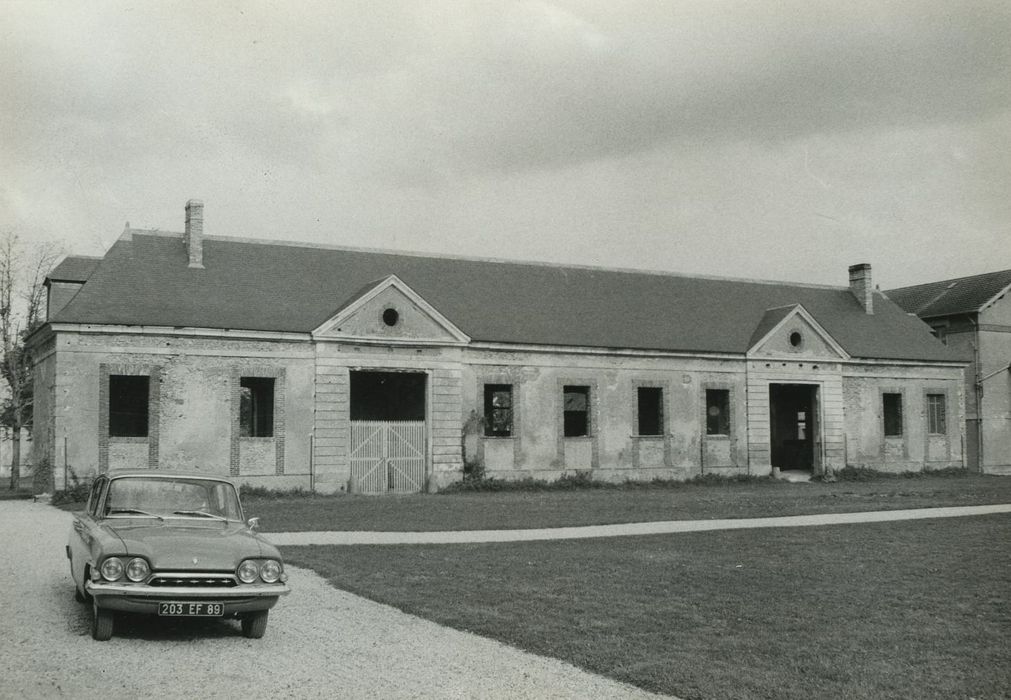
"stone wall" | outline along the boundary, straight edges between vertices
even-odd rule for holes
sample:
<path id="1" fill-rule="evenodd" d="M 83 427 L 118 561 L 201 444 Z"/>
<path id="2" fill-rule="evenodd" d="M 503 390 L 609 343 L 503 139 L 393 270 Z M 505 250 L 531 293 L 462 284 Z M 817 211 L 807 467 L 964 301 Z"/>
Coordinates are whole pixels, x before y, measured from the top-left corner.
<path id="1" fill-rule="evenodd" d="M 961 369 L 945 369 L 926 366 L 866 365 L 847 365 L 843 374 L 843 396 L 845 416 L 846 465 L 895 472 L 964 467 L 964 387 Z M 902 435 L 895 437 L 884 435 L 883 396 L 886 392 L 902 395 Z M 927 394 L 941 394 L 945 396 L 946 416 L 946 434 L 931 436 L 927 429 Z"/>
<path id="2" fill-rule="evenodd" d="M 309 344 L 164 335 L 58 333 L 55 339 L 59 359 L 52 371 L 43 360 L 43 376 L 52 376 L 53 390 L 52 421 L 37 421 L 41 437 L 48 422 L 52 426 L 55 439 L 39 445 L 40 453 L 60 451 L 65 437 L 68 463 L 82 477 L 110 469 L 159 467 L 201 471 L 238 477 L 240 481 L 273 487 L 308 486 L 313 413 L 314 365 Z M 143 437 L 110 437 L 108 425 L 109 413 L 108 376 L 118 374 L 150 376 L 148 434 Z M 274 434 L 268 438 L 239 437 L 236 393 L 240 376 L 275 377 Z M 42 405 L 40 415 L 50 410 Z"/>
<path id="3" fill-rule="evenodd" d="M 81 477 L 116 468 L 172 467 L 233 476 L 241 482 L 273 488 L 311 487 L 325 493 L 350 488 L 351 372 L 414 372 L 425 375 L 425 488 L 436 490 L 462 478 L 465 459 L 481 464 L 491 477 L 552 479 L 582 471 L 609 481 L 689 478 L 702 474 L 769 474 L 769 386 L 774 383 L 817 386 L 822 463 L 833 469 L 849 464 L 897 471 L 962 465 L 964 394 L 961 369 L 851 361 L 826 361 L 797 354 L 783 361 L 774 359 L 593 351 L 549 351 L 359 343 L 339 340 L 218 338 L 166 331 L 161 334 L 60 332 L 37 355 L 36 453 L 61 465 L 64 443 L 68 463 Z M 118 374 L 150 376 L 148 435 L 140 437 L 109 436 L 109 376 Z M 239 430 L 240 383 L 242 376 L 274 379 L 273 433 L 268 436 L 243 437 Z M 488 437 L 481 426 L 485 383 L 513 386 L 513 433 L 507 437 Z M 589 430 L 586 436 L 564 437 L 563 396 L 566 385 L 589 386 Z M 645 387 L 662 391 L 662 431 L 657 435 L 638 435 L 638 389 Z M 881 393 L 894 390 L 903 394 L 905 426 L 901 439 L 884 439 L 881 426 Z M 730 434 L 707 435 L 706 393 L 710 388 L 729 391 Z M 947 429 L 944 436 L 928 435 L 925 428 L 926 394 L 946 395 Z"/>
<path id="4" fill-rule="evenodd" d="M 1005 369 L 1011 362 L 1011 295 L 1006 295 L 980 314 L 979 318 L 980 398 L 982 424 L 980 430 L 982 437 L 982 472 L 1011 474 L 1011 373 Z"/>
<path id="5" fill-rule="evenodd" d="M 467 459 L 483 464 L 488 474 L 493 477 L 551 479 L 581 471 L 592 471 L 594 478 L 617 481 L 662 478 L 687 479 L 704 471 L 729 474 L 747 471 L 746 391 L 744 365 L 740 361 L 683 357 L 652 357 L 599 353 L 508 352 L 468 349 L 464 354 L 461 422 L 484 413 L 484 384 L 509 384 L 513 386 L 513 434 L 509 437 L 485 437 L 479 424 L 467 438 Z M 590 386 L 590 434 L 586 437 L 563 437 L 562 422 L 564 385 Z M 660 436 L 637 436 L 637 389 L 642 386 L 662 388 L 665 429 Z M 705 436 L 705 388 L 730 388 L 731 392 L 732 433 L 728 436 Z"/>

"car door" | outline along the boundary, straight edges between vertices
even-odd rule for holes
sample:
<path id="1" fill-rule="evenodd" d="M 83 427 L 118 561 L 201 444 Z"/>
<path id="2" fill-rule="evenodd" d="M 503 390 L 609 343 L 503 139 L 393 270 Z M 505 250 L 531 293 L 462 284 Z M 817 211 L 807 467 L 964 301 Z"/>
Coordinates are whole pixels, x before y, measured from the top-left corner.
<path id="1" fill-rule="evenodd" d="M 91 558 L 91 549 L 96 527 L 96 515 L 107 479 L 99 476 L 93 483 L 85 510 L 75 516 L 68 545 L 68 554 L 70 558 L 72 576 L 75 582 L 83 590 L 86 568 Z"/>

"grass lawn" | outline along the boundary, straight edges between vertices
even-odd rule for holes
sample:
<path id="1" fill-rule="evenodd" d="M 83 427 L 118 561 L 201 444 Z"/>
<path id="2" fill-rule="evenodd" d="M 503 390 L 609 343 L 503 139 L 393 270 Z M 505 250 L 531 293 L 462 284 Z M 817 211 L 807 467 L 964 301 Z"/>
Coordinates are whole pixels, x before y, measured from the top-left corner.
<path id="1" fill-rule="evenodd" d="M 565 491 L 513 491 L 401 496 L 347 496 L 287 497 L 276 499 L 244 498 L 247 515 L 261 516 L 264 532 L 339 530 L 412 531 L 532 528 L 669 520 L 736 518 L 1000 503 L 1011 503 L 1011 477 L 976 475 L 953 476 L 925 475 L 912 477 L 882 477 L 867 481 L 795 484 L 770 480 L 716 484 L 689 484 L 654 486 L 625 486 L 601 489 L 577 489 Z"/>
<path id="2" fill-rule="evenodd" d="M 557 542 L 422 546 L 285 547 L 286 561 L 317 570 L 336 586 L 450 626 L 467 630 L 654 691 L 692 698 L 993 698 L 1011 696 L 1011 546 L 1011 515 L 826 527 L 736 531 Z M 922 502 L 923 494 L 885 497 L 836 483 L 836 499 L 823 486 L 743 489 L 743 500 L 766 498 L 791 503 L 782 493 L 806 493 L 802 507 L 835 503 L 901 507 Z M 708 507 L 690 508 L 678 493 L 667 493 L 667 517 L 680 513 L 726 515 L 731 491 L 691 490 L 692 498 L 716 501 Z M 457 497 L 428 497 L 427 507 L 454 509 Z M 899 491 L 927 483 L 914 480 L 886 485 Z M 663 500 L 656 500 L 642 520 L 663 511 Z M 742 508 L 742 514 L 756 514 L 757 504 Z M 661 495 L 639 492 L 635 496 L 659 499 Z M 492 521 L 504 519 L 491 508 Z"/>

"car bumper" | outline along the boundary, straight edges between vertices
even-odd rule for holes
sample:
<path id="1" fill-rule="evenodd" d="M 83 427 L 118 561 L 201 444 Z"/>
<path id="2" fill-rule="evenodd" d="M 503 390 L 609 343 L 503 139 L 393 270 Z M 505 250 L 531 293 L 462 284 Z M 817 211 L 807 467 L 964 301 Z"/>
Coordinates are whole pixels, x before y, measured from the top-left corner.
<path id="1" fill-rule="evenodd" d="M 167 601 L 194 601 L 223 603 L 225 616 L 246 612 L 271 609 L 281 597 L 291 592 L 287 584 L 253 584 L 237 586 L 233 588 L 163 587 L 150 587 L 142 584 L 98 583 L 88 581 L 84 584 L 88 594 L 94 597 L 98 606 L 106 609 L 129 612 L 157 614 L 159 603 Z"/>

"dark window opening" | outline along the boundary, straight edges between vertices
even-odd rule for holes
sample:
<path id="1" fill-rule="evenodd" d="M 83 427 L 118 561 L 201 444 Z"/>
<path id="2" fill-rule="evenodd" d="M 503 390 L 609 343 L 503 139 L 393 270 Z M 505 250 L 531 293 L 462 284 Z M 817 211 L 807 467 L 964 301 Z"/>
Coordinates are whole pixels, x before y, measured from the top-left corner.
<path id="1" fill-rule="evenodd" d="M 638 392 L 638 435 L 658 436 L 663 434 L 663 392 L 661 388 L 655 387 L 639 387 Z"/>
<path id="2" fill-rule="evenodd" d="M 272 437 L 274 433 L 274 402 L 275 378 L 244 377 L 240 378 L 240 437 Z"/>
<path id="3" fill-rule="evenodd" d="M 902 436 L 903 432 L 902 419 L 902 395 L 897 393 L 886 393 L 882 395 L 883 401 L 883 411 L 884 433 L 886 437 L 895 437 Z"/>
<path id="4" fill-rule="evenodd" d="M 389 372 L 351 371 L 350 376 L 350 419 L 357 421 L 425 421 L 425 416 L 427 375 L 423 373 L 405 372 Z"/>
<path id="5" fill-rule="evenodd" d="M 927 413 L 928 433 L 935 435 L 942 435 L 946 434 L 946 406 L 944 394 L 927 394 Z"/>
<path id="6" fill-rule="evenodd" d="M 384 324 L 391 327 L 396 325 L 399 320 L 399 314 L 397 310 L 392 308 L 388 308 L 383 311 L 382 317 Z"/>
<path id="7" fill-rule="evenodd" d="M 484 391 L 485 436 L 508 437 L 512 435 L 513 417 L 513 393 L 511 385 L 501 384 L 485 384 Z"/>
<path id="8" fill-rule="evenodd" d="M 800 347 L 803 341 L 803 338 L 800 332 L 794 330 L 789 336 L 789 341 L 792 347 Z"/>
<path id="9" fill-rule="evenodd" d="M 706 429 L 707 435 L 730 435 L 730 391 L 726 389 L 711 389 L 706 391 Z"/>
<path id="10" fill-rule="evenodd" d="M 149 428 L 149 376 L 109 375 L 109 435 L 113 437 L 147 437 Z"/>
<path id="11" fill-rule="evenodd" d="M 563 398 L 564 406 L 563 411 L 564 437 L 581 437 L 589 435 L 590 425 L 589 417 L 590 397 L 590 386 L 563 386 Z"/>

